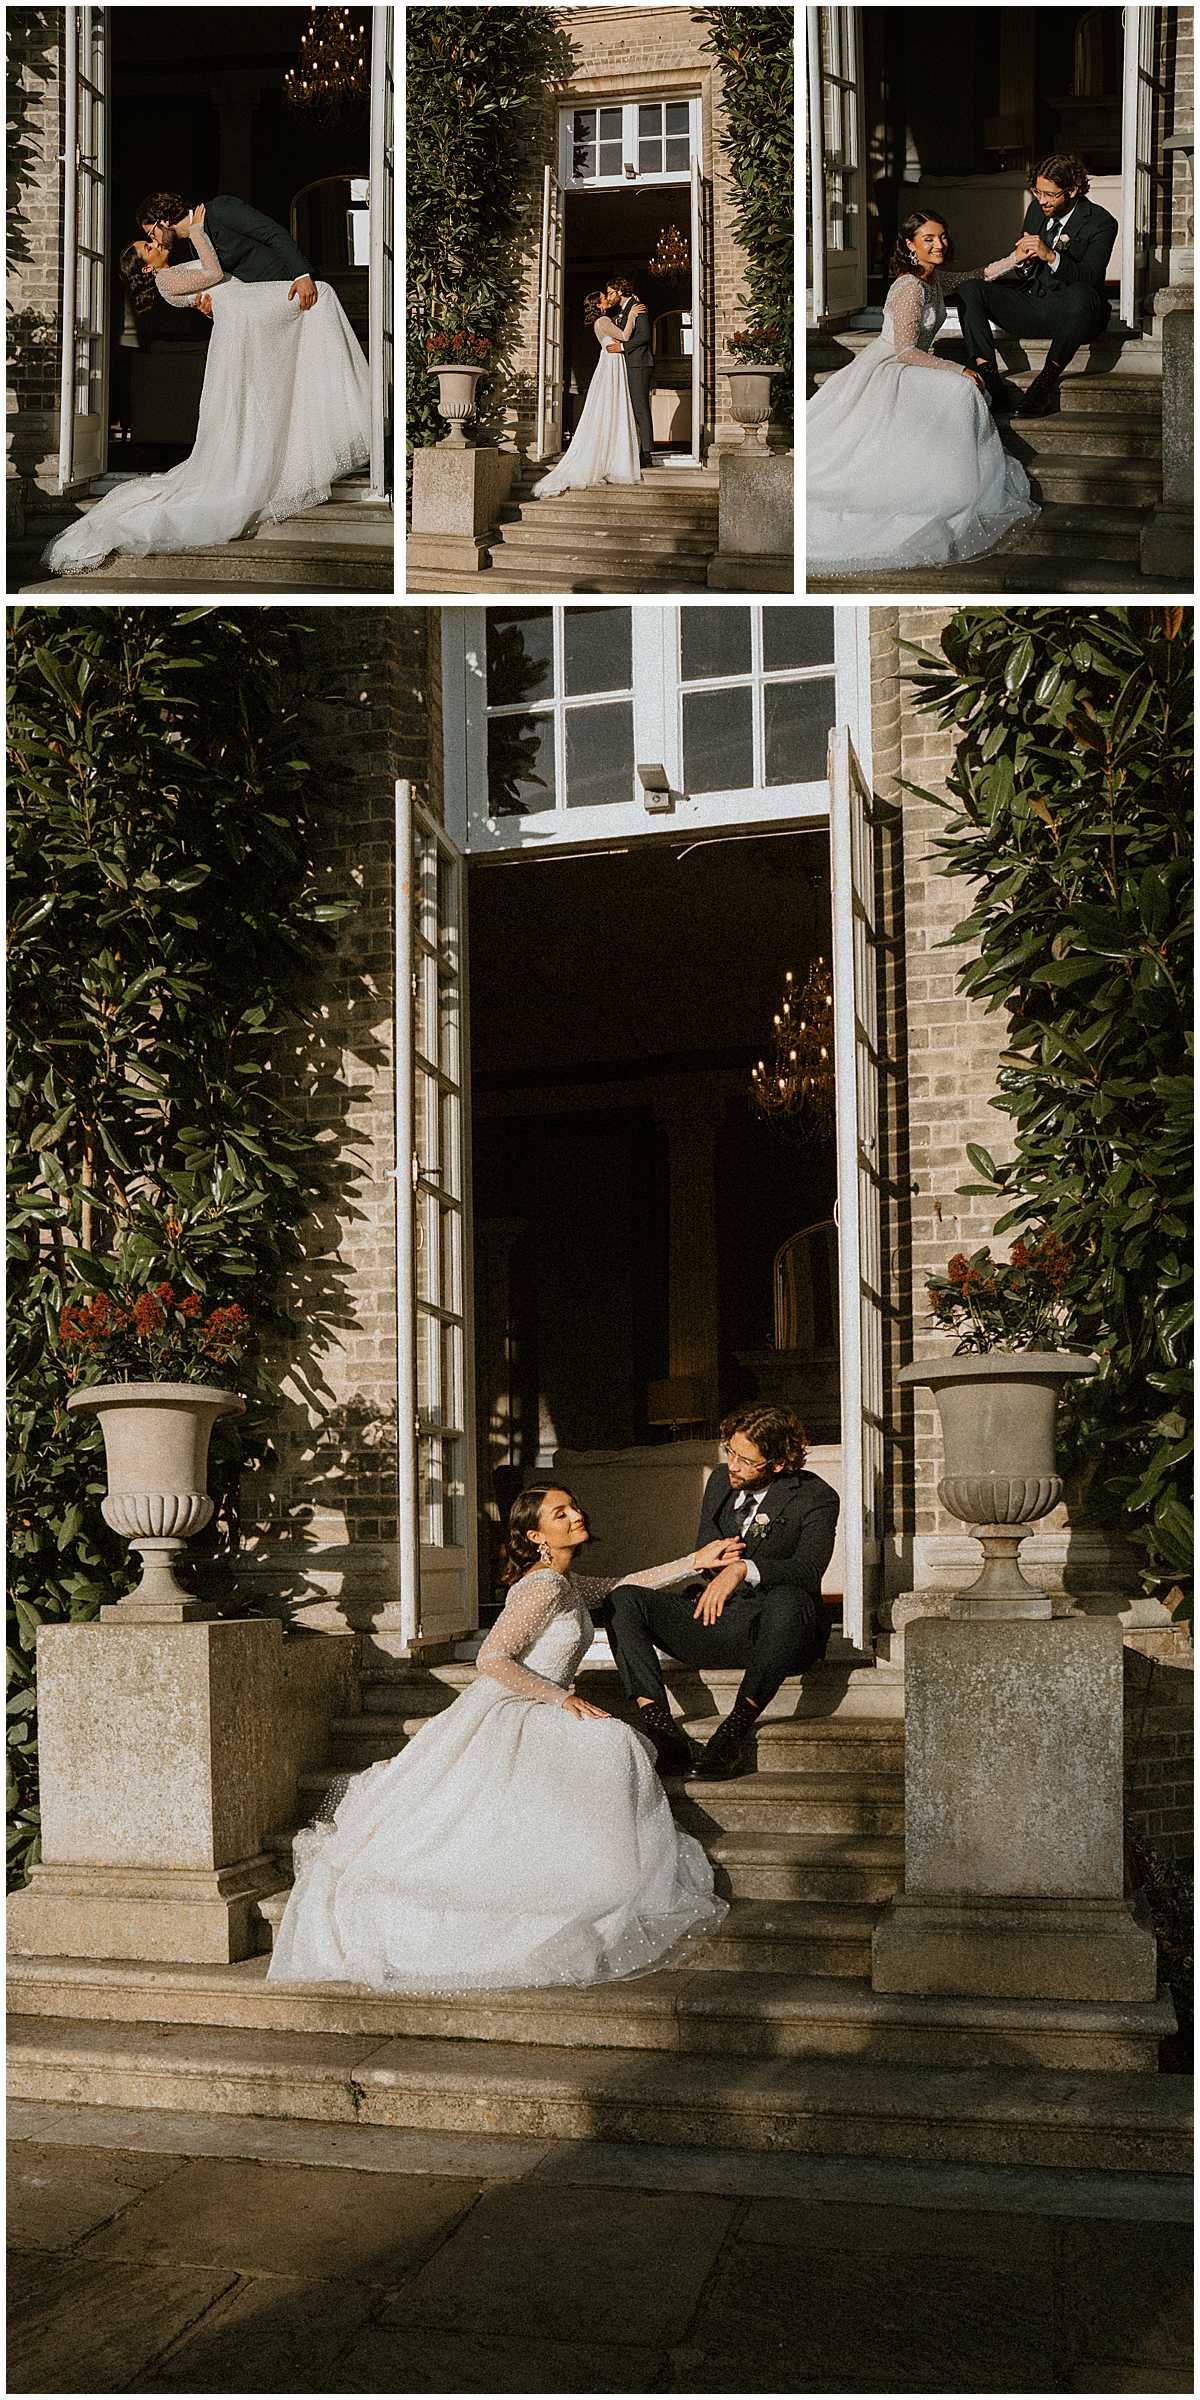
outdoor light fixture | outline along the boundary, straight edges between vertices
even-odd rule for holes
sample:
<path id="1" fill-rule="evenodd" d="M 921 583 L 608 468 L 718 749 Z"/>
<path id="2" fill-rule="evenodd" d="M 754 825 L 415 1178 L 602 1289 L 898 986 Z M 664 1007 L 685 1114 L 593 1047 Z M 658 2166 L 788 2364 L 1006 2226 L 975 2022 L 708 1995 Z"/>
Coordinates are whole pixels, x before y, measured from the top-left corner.
<path id="1" fill-rule="evenodd" d="M 670 813 L 673 807 L 673 798 L 666 769 L 662 764 L 638 764 L 636 768 L 637 776 L 642 788 L 644 803 L 647 813 Z"/>
<path id="2" fill-rule="evenodd" d="M 309 11 L 309 22 L 302 34 L 298 66 L 284 74 L 284 97 L 288 104 L 318 120 L 332 121 L 365 95 L 367 86 L 366 33 L 361 20 L 352 19 L 349 10 L 314 5 Z"/>
<path id="3" fill-rule="evenodd" d="M 802 987 L 797 991 L 795 975 L 788 970 L 780 1008 L 773 1018 L 774 1056 L 771 1062 L 760 1059 L 752 1070 L 751 1082 L 755 1100 L 762 1113 L 772 1119 L 808 1113 L 820 1123 L 832 1124 L 834 1112 L 833 992 L 829 966 L 820 954 L 809 969 Z"/>

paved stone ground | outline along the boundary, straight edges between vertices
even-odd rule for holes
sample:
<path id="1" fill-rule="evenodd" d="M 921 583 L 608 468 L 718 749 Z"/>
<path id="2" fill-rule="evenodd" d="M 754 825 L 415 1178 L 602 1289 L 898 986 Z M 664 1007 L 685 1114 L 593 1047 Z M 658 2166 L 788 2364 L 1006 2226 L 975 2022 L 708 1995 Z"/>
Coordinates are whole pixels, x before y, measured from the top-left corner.
<path id="1" fill-rule="evenodd" d="M 1190 2189 L 1176 2180 L 978 2170 L 401 2132 L 14 2103 L 9 2112 L 9 2392 L 247 2393 L 1190 2392 Z"/>

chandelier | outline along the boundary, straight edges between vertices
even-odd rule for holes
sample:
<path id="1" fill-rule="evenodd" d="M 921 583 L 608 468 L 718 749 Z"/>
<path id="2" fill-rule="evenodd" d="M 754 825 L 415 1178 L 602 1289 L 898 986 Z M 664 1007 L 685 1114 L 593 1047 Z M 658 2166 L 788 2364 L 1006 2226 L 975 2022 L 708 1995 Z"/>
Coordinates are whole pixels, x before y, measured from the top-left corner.
<path id="1" fill-rule="evenodd" d="M 752 1090 L 759 1109 L 769 1118 L 784 1118 L 806 1113 L 823 1125 L 832 1123 L 834 1112 L 833 995 L 830 971 L 823 954 L 818 956 L 809 969 L 799 990 L 792 972 L 787 971 L 780 1009 L 773 1018 L 774 1056 L 770 1062 L 760 1059 L 752 1071 Z"/>
<path id="2" fill-rule="evenodd" d="M 689 249 L 678 228 L 673 225 L 661 229 L 655 251 L 649 262 L 648 273 L 657 278 L 682 277 L 687 273 L 689 265 Z"/>
<path id="3" fill-rule="evenodd" d="M 284 76 L 284 96 L 289 105 L 317 119 L 331 121 L 366 93 L 366 38 L 362 20 L 352 19 L 349 10 L 314 5 L 309 11 L 309 22 L 302 33 L 298 65 Z"/>

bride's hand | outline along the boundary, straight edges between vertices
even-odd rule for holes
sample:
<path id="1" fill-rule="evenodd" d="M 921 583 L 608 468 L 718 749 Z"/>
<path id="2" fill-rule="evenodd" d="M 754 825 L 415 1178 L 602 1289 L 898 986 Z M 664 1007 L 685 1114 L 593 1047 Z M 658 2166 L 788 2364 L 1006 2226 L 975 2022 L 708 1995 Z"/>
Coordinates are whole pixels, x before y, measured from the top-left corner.
<path id="1" fill-rule="evenodd" d="M 568 1694 L 562 1705 L 567 1712 L 580 1721 L 590 1718 L 607 1719 L 611 1713 L 573 1694 Z"/>
<path id="2" fill-rule="evenodd" d="M 744 1543 L 738 1537 L 719 1537 L 693 1553 L 693 1566 L 695 1570 L 720 1569 L 741 1559 L 744 1554 Z"/>
<path id="3" fill-rule="evenodd" d="M 193 228 L 203 228 L 205 221 L 205 203 L 198 203 L 191 212 L 191 224 Z"/>

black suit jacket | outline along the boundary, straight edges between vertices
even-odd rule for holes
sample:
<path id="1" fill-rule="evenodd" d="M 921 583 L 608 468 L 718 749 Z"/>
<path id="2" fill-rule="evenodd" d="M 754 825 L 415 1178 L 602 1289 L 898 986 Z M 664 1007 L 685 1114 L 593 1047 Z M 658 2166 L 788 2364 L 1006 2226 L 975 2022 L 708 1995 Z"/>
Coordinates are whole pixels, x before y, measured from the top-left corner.
<path id="1" fill-rule="evenodd" d="M 653 366 L 652 334 L 649 310 L 644 308 L 634 325 L 624 348 L 627 371 L 630 375 L 643 374 L 648 382 Z M 630 311 L 636 304 L 635 298 L 631 296 L 623 303 L 616 320 L 623 332 Z"/>
<path id="2" fill-rule="evenodd" d="M 763 1514 L 769 1519 L 765 1530 L 745 1534 L 745 1555 L 758 1569 L 761 1593 L 792 1586 L 820 1604 L 821 1578 L 832 1555 L 840 1506 L 837 1491 L 808 1469 L 773 1477 L 750 1519 Z M 722 1464 L 709 1477 L 702 1504 L 696 1549 L 721 1536 L 718 1520 L 731 1489 L 728 1469 Z M 742 1584 L 734 1597 L 754 1596 L 749 1586 Z"/>
<path id="3" fill-rule="evenodd" d="M 1117 237 L 1118 225 L 1109 212 L 1083 197 L 1074 203 L 1058 247 L 1059 266 L 1053 270 L 1044 262 L 1038 262 L 1035 278 L 1029 280 L 1042 291 L 1077 283 L 1087 284 L 1104 300 L 1107 267 Z M 1026 215 L 1023 230 L 1041 235 L 1049 220 L 1037 201 L 1032 200 Z"/>
<path id="4" fill-rule="evenodd" d="M 311 267 L 284 227 L 234 196 L 217 196 L 205 205 L 205 227 L 224 272 L 243 281 L 294 281 L 298 276 L 312 276 Z M 172 250 L 172 263 L 183 263 L 196 253 L 189 241 Z"/>

